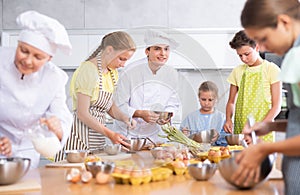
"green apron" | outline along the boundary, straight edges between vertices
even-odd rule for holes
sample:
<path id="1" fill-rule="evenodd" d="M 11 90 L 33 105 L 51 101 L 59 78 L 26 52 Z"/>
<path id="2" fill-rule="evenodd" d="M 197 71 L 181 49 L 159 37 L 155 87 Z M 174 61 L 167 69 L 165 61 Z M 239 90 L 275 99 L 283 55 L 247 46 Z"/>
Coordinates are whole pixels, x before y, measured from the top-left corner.
<path id="1" fill-rule="evenodd" d="M 253 71 L 249 70 L 248 66 L 246 67 L 243 75 L 241 81 L 238 91 L 238 96 L 236 104 L 234 122 L 234 133 L 237 134 L 241 133 L 247 121 L 248 114 L 252 114 L 256 121 L 262 121 L 271 108 L 271 101 L 266 100 L 265 91 L 263 85 L 264 80 L 263 79 L 263 74 L 262 69 L 264 64 L 262 64 L 259 71 Z M 274 137 L 272 132 L 266 135 L 261 137 L 264 141 L 270 142 L 274 142 Z"/>

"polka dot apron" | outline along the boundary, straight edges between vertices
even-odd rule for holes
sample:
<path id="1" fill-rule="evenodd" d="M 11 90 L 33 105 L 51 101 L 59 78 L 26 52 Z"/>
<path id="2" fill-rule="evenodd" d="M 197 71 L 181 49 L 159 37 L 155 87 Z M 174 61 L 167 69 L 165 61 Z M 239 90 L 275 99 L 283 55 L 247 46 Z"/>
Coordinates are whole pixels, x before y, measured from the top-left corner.
<path id="1" fill-rule="evenodd" d="M 252 114 L 256 121 L 262 121 L 271 108 L 271 102 L 265 98 L 265 91 L 263 85 L 263 76 L 262 70 L 263 66 L 262 64 L 259 71 L 251 71 L 250 68 L 246 67 L 242 78 L 238 92 L 238 96 L 236 104 L 235 114 L 234 121 L 234 133 L 237 134 L 241 133 L 247 121 L 248 114 Z M 274 142 L 274 137 L 273 132 L 261 137 L 265 141 L 270 142 Z"/>

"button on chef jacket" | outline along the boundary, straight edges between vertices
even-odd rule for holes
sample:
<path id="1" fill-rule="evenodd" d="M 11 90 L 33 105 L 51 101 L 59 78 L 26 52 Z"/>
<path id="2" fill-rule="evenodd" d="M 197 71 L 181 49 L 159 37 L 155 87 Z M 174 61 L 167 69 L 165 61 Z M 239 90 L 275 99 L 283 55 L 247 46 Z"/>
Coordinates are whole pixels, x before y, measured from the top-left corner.
<path id="1" fill-rule="evenodd" d="M 63 137 L 60 144 L 63 145 L 68 137 L 71 129 L 72 120 L 72 116 L 66 104 L 65 84 L 66 84 L 68 77 L 66 73 L 51 62 L 49 62 L 41 67 L 41 69 L 37 72 L 24 76 L 23 81 L 21 78 L 21 74 L 14 63 L 15 52 L 16 48 L 0 48 L 0 67 L 1 71 L 0 82 L 0 136 L 7 136 L 12 142 L 13 156 L 27 157 L 31 159 L 31 168 L 37 167 L 39 162 L 40 155 L 35 151 L 29 138 L 24 135 L 24 130 L 28 128 L 42 117 L 57 116 L 61 121 L 63 132 Z"/>

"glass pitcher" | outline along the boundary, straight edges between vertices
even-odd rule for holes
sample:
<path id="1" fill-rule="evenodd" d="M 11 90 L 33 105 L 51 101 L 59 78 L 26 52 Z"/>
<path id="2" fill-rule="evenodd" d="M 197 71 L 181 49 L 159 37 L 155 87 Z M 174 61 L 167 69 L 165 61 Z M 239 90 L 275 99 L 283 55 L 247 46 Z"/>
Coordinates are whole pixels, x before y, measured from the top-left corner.
<path id="1" fill-rule="evenodd" d="M 36 151 L 40 153 L 42 155 L 47 158 L 51 158 L 55 156 L 55 155 L 61 148 L 60 142 L 56 135 L 51 131 L 48 128 L 46 124 L 43 124 L 39 122 L 35 123 L 31 128 L 27 129 L 26 134 L 30 139 L 31 140 Z"/>

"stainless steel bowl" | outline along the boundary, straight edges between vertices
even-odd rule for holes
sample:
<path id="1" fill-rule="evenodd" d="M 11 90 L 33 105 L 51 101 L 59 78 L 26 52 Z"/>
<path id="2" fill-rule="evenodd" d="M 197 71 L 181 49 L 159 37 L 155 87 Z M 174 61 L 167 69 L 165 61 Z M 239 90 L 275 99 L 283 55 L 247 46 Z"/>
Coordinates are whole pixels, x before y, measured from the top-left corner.
<path id="1" fill-rule="evenodd" d="M 159 118 L 156 122 L 161 125 L 165 123 L 163 122 L 166 121 L 170 119 L 172 119 L 170 118 L 174 115 L 173 114 L 172 112 L 160 111 L 154 111 L 154 113 L 159 114 Z"/>
<path id="2" fill-rule="evenodd" d="M 210 164 L 200 163 L 196 163 L 198 164 L 190 164 L 188 167 L 189 174 L 196 180 L 205 181 L 211 178 L 215 173 L 217 169 L 217 164 L 214 163 Z"/>
<path id="3" fill-rule="evenodd" d="M 242 145 L 242 140 L 244 139 L 244 135 L 242 134 L 233 134 L 229 135 L 226 135 L 225 138 L 229 146 L 230 145 Z"/>
<path id="4" fill-rule="evenodd" d="M 237 154 L 241 152 L 242 151 L 232 151 L 231 154 L 231 158 L 228 158 L 223 160 L 218 163 L 218 168 L 222 176 L 227 182 L 236 187 L 240 189 L 247 189 L 255 187 L 257 185 L 263 181 L 264 181 L 271 171 L 272 169 L 275 158 L 275 155 L 270 155 L 264 159 L 264 160 L 261 165 L 259 182 L 257 183 L 252 182 L 249 186 L 238 185 L 234 183 L 234 182 L 231 177 L 232 177 L 233 173 L 237 170 L 238 166 L 239 165 L 235 162 L 235 158 Z"/>
<path id="5" fill-rule="evenodd" d="M 80 163 L 84 162 L 84 161 L 87 156 L 89 151 L 87 150 L 66 150 L 65 152 L 66 160 L 70 163 Z"/>
<path id="6" fill-rule="evenodd" d="M 86 169 L 92 173 L 93 177 L 97 177 L 96 176 L 98 172 L 102 172 L 106 174 L 110 174 L 114 171 L 115 165 L 113 162 L 106 162 L 99 161 L 95 162 L 86 162 L 85 165 Z"/>
<path id="7" fill-rule="evenodd" d="M 104 152 L 108 154 L 109 155 L 115 155 L 119 153 L 121 149 L 121 145 L 119 144 L 106 144 L 104 147 Z"/>
<path id="8" fill-rule="evenodd" d="M 31 162 L 32 161 L 28 158 L 13 157 L 11 158 L 0 158 L 0 185 L 7 185 L 15 183 L 21 179 L 27 172 L 29 169 Z"/>
<path id="9" fill-rule="evenodd" d="M 132 138 L 125 141 L 130 144 L 130 149 L 129 147 L 130 152 L 134 152 L 142 150 L 142 149 L 145 145 L 147 140 L 147 138 Z"/>
<path id="10" fill-rule="evenodd" d="M 202 143 L 210 143 L 214 142 L 218 139 L 219 135 L 219 133 L 214 129 L 210 129 L 212 130 L 201 131 L 193 134 L 188 137 L 190 138 L 197 142 Z"/>

